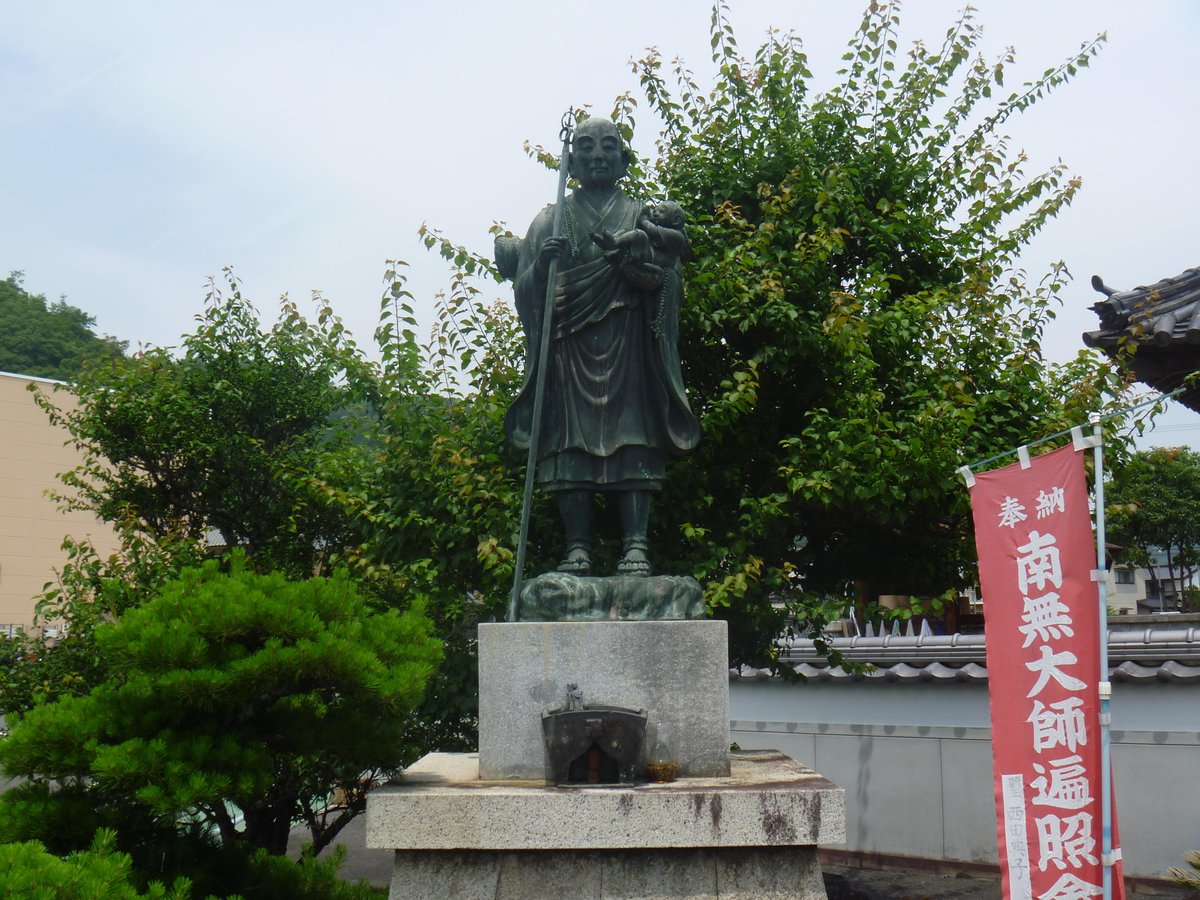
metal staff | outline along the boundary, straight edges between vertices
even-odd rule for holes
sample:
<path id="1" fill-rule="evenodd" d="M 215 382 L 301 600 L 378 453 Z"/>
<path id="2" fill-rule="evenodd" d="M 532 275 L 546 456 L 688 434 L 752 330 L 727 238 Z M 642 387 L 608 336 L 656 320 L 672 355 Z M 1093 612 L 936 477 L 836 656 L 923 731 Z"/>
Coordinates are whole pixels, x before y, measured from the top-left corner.
<path id="1" fill-rule="evenodd" d="M 522 586 L 532 501 L 538 457 L 554 305 L 555 286 L 560 260 L 556 257 L 549 263 L 546 292 L 540 329 L 534 397 L 524 492 L 513 584 L 506 619 L 511 622 L 516 621 L 519 599 Z M 572 110 L 562 116 L 560 136 L 562 143 L 556 204 L 552 225 L 552 237 L 561 237 L 570 143 L 575 116 Z"/>

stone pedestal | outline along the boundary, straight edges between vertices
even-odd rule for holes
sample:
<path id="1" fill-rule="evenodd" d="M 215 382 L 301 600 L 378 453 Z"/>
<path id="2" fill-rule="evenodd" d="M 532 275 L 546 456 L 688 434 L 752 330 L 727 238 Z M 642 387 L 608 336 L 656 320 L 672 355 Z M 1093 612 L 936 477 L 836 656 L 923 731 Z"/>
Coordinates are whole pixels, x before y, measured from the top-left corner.
<path id="1" fill-rule="evenodd" d="M 553 787 L 538 783 L 480 780 L 477 754 L 431 754 L 406 771 L 398 782 L 372 794 L 367 811 L 367 846 L 397 850 L 390 900 L 405 898 L 596 898 L 717 897 L 724 898 L 821 898 L 825 896 L 815 845 L 845 841 L 844 791 L 808 769 L 774 750 L 732 754 L 730 776 L 686 779 L 663 785 L 644 784 L 597 787 Z"/>
<path id="2" fill-rule="evenodd" d="M 548 775 L 541 725 L 542 711 L 561 707 L 567 702 L 567 684 L 578 684 L 585 706 L 606 705 L 647 710 L 648 723 L 666 722 L 675 738 L 680 776 L 717 777 L 729 775 L 729 676 L 726 622 L 717 620 L 685 621 L 526 622 L 486 624 L 479 627 L 480 742 L 479 767 L 483 780 L 546 780 Z"/>
<path id="3" fill-rule="evenodd" d="M 367 812 L 367 845 L 397 851 L 390 898 L 512 898 L 518 900 L 589 898 L 825 898 L 816 845 L 845 841 L 844 791 L 775 750 L 730 754 L 727 629 L 724 622 L 707 620 L 506 622 L 479 626 L 480 746 L 479 754 L 430 754 L 408 769 L 397 782 L 370 795 Z M 645 710 L 650 723 L 667 723 L 674 740 L 680 778 L 670 784 L 556 785 L 548 783 L 549 768 L 542 735 L 542 713 L 567 705 L 569 684 L 577 684 L 585 709 L 606 706 Z"/>

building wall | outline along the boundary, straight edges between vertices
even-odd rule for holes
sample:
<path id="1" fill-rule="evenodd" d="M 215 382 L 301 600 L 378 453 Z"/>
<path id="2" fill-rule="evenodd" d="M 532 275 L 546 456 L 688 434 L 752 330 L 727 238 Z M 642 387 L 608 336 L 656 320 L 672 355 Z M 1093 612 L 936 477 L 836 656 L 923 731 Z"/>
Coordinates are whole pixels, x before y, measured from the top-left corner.
<path id="1" fill-rule="evenodd" d="M 1118 567 L 1110 566 L 1106 571 L 1106 590 L 1107 607 L 1119 616 L 1137 614 L 1138 604 L 1145 602 L 1149 572 L 1145 569 L 1129 569 L 1121 566 L 1123 572 L 1132 574 L 1132 583 L 1118 583 Z"/>
<path id="2" fill-rule="evenodd" d="M 68 436 L 64 429 L 53 427 L 27 388 L 31 382 L 47 393 L 54 391 L 55 382 L 0 372 L 0 634 L 12 627 L 26 627 L 33 623 L 34 599 L 67 558 L 60 547 L 65 536 L 91 539 L 102 554 L 114 551 L 119 544 L 112 530 L 89 513 L 59 511 L 57 503 L 45 496 L 48 489 L 62 489 L 56 475 L 77 466 L 81 459 L 74 447 L 64 444 Z M 52 399 L 60 406 L 72 404 L 73 398 L 65 391 L 58 391 Z"/>
<path id="3" fill-rule="evenodd" d="M 992 769 L 987 684 L 870 681 L 786 684 L 776 680 L 731 681 L 731 739 L 746 749 L 776 749 L 787 752 L 847 791 L 847 850 L 920 858 L 996 864 L 998 860 Z M 1181 866 L 1184 854 L 1200 846 L 1200 686 L 1160 682 L 1113 685 L 1112 751 L 1115 793 L 1127 876 L 1165 879 L 1168 866 Z"/>

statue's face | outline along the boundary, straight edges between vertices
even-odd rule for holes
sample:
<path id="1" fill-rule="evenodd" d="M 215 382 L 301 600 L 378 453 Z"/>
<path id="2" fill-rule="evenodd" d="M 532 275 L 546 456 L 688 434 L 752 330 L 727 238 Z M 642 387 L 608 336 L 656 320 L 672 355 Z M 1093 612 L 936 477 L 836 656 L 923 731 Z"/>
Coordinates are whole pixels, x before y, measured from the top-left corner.
<path id="1" fill-rule="evenodd" d="M 571 172 L 585 188 L 610 187 L 626 173 L 627 160 L 619 133 L 612 124 L 604 120 L 589 119 L 580 125 L 572 139 L 570 159 Z"/>
<path id="2" fill-rule="evenodd" d="M 683 225 L 684 219 L 682 208 L 676 203 L 672 201 L 662 201 L 653 205 L 650 210 L 650 218 L 655 224 L 666 227 L 679 227 Z"/>

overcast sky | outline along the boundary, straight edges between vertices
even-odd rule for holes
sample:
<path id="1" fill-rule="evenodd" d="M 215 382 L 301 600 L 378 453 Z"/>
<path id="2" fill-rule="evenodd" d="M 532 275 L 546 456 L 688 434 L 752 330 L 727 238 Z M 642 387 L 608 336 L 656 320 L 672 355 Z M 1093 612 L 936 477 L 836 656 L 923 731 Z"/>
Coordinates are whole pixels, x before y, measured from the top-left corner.
<path id="1" fill-rule="evenodd" d="M 363 344 L 371 343 L 386 258 L 412 262 L 411 285 L 427 311 L 446 270 L 416 240 L 423 221 L 479 251 L 489 251 L 488 225 L 500 219 L 520 233 L 555 190 L 555 177 L 524 157 L 522 141 L 553 144 L 564 109 L 585 103 L 607 112 L 615 95 L 637 87 L 628 62 L 650 44 L 706 73 L 710 6 L 703 0 L 611 0 L 607 4 L 510 2 L 204 2 L 0 2 L 0 271 L 24 270 L 27 290 L 67 299 L 96 317 L 98 331 L 137 343 L 174 345 L 202 307 L 205 279 L 232 264 L 259 308 L 269 315 L 284 291 L 305 305 L 311 289 L 321 289 Z M 1083 193 L 1024 254 L 1025 266 L 1036 279 L 1052 259 L 1063 259 L 1075 277 L 1046 345 L 1052 359 L 1067 359 L 1081 347 L 1080 332 L 1096 327 L 1092 273 L 1120 289 L 1151 282 L 1200 264 L 1193 220 L 1200 203 L 1195 165 L 1200 87 L 1193 63 L 1200 40 L 1200 4 L 1183 0 L 976 0 L 985 56 L 1015 45 L 1018 63 L 1005 82 L 1012 87 L 1057 63 L 1097 33 L 1107 31 L 1109 42 L 1089 71 L 1010 125 L 1013 140 L 1043 167 L 1061 157 L 1084 181 Z M 865 2 L 733 0 L 731 14 L 743 50 L 751 51 L 771 25 L 803 37 L 819 87 L 830 84 Z M 899 41 L 938 44 L 962 4 L 948 0 L 908 0 Z M 1200 417 L 1185 410 L 1165 420 L 1153 442 L 1200 444 Z M 637 144 L 645 153 L 656 129 L 645 115 Z"/>

